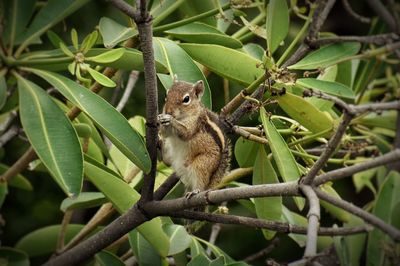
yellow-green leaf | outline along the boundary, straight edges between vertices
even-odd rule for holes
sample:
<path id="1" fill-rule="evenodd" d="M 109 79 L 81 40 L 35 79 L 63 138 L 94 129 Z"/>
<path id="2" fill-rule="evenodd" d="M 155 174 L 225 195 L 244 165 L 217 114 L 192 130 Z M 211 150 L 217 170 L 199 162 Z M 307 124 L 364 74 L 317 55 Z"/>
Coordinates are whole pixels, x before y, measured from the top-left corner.
<path id="1" fill-rule="evenodd" d="M 289 28 L 289 13 L 287 4 L 285 0 L 270 0 L 267 9 L 266 27 L 267 35 L 267 43 L 268 49 L 271 55 L 273 54 L 275 50 L 279 47 L 280 43 L 284 40 L 288 32 Z"/>
<path id="2" fill-rule="evenodd" d="M 115 82 L 106 76 L 99 72 L 95 70 L 90 67 L 88 67 L 87 70 L 89 73 L 93 78 L 95 80 L 100 84 L 106 87 L 114 87 L 116 86 Z"/>

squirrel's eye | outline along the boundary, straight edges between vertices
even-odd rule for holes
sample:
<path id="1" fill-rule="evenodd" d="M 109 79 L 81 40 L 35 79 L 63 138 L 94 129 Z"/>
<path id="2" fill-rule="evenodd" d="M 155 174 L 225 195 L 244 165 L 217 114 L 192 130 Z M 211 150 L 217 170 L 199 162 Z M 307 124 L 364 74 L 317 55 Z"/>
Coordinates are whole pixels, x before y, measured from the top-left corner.
<path id="1" fill-rule="evenodd" d="M 184 105 L 188 105 L 190 102 L 190 96 L 188 95 L 186 95 L 184 96 L 182 101 Z"/>

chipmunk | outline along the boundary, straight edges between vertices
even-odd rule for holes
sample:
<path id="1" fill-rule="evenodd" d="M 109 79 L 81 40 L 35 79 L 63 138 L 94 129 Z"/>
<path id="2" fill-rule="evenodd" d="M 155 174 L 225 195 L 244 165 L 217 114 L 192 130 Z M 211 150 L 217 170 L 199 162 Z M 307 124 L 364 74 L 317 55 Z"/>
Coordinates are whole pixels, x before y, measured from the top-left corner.
<path id="1" fill-rule="evenodd" d="M 198 81 L 194 84 L 176 80 L 175 76 L 172 87 L 168 90 L 166 99 L 162 114 L 158 116 L 160 127 L 162 159 L 167 165 L 171 165 L 178 175 L 186 188 L 186 198 L 201 191 L 211 189 L 220 183 L 221 180 L 228 170 L 230 166 L 230 144 L 228 139 L 220 126 L 220 122 L 217 115 L 204 107 L 201 101 L 204 90 L 204 85 L 202 80 Z"/>

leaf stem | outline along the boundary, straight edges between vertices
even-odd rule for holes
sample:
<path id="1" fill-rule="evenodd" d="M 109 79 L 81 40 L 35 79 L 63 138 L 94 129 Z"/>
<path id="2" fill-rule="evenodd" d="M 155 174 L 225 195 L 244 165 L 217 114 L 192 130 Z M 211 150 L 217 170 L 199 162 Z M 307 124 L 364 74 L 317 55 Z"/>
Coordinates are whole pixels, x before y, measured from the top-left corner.
<path id="1" fill-rule="evenodd" d="M 177 0 L 167 8 L 161 13 L 153 19 L 153 23 L 152 23 L 154 26 L 159 24 L 160 22 L 166 18 L 184 3 L 187 0 Z"/>

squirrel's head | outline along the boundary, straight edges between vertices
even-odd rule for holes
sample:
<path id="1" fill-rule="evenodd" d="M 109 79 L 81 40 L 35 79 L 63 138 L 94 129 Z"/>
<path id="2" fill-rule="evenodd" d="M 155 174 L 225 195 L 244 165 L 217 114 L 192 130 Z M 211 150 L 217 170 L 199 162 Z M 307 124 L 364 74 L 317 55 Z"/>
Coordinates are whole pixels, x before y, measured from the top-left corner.
<path id="1" fill-rule="evenodd" d="M 178 81 L 175 77 L 172 87 L 168 90 L 165 102 L 164 113 L 172 115 L 175 118 L 179 120 L 184 118 L 188 116 L 193 116 L 199 113 L 203 106 L 201 100 L 204 90 L 204 84 L 202 80 L 198 81 L 194 84 L 182 81 Z"/>

